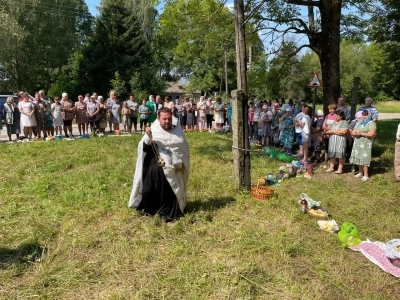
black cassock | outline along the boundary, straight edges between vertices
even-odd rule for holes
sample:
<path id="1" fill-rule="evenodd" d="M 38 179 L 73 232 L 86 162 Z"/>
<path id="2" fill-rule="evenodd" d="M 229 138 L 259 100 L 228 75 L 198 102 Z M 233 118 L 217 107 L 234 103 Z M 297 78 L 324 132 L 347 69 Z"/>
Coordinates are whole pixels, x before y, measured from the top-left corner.
<path id="1" fill-rule="evenodd" d="M 152 215 L 158 214 L 167 221 L 172 221 L 183 215 L 179 207 L 179 204 L 177 198 L 165 176 L 163 169 L 158 163 L 158 159 L 155 155 L 151 145 L 143 144 L 144 160 L 143 164 L 142 183 L 142 199 L 137 209 L 138 210 L 146 213 Z"/>

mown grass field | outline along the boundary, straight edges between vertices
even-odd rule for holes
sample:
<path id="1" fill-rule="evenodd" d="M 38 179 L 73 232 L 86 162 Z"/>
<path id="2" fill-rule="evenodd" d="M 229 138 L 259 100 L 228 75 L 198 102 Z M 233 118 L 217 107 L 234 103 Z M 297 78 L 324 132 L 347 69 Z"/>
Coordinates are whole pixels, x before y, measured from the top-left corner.
<path id="1" fill-rule="evenodd" d="M 400 101 L 388 101 L 384 102 L 374 102 L 373 105 L 374 106 L 378 109 L 379 113 L 400 113 Z M 316 110 L 319 109 L 323 110 L 323 105 L 321 104 L 317 105 L 316 106 Z M 361 106 L 363 105 L 357 105 L 357 111 Z M 350 103 L 347 103 L 347 104 L 350 109 Z M 308 105 L 312 105 L 312 101 L 311 103 Z"/>
<path id="2" fill-rule="evenodd" d="M 140 136 L 95 138 L 86 140 L 39 142 L 8 145 L 0 144 L 2 162 L 0 169 L 0 299 L 293 299 L 400 299 L 400 280 L 382 271 L 359 253 L 342 248 L 335 235 L 319 231 L 315 218 L 301 213 L 297 200 L 302 192 L 321 202 L 339 224 L 349 221 L 358 225 L 362 238 L 385 242 L 400 237 L 398 214 L 400 195 L 400 185 L 393 183 L 394 136 L 398 121 L 379 121 L 378 133 L 373 152 L 375 158 L 369 183 L 354 179 L 351 173 L 326 175 L 322 169 L 316 169 L 313 179 L 291 178 L 277 188 L 274 197 L 267 202 L 255 201 L 248 192 L 236 191 L 233 186 L 233 165 L 231 136 L 196 132 L 187 134 L 191 149 L 191 170 L 187 214 L 171 228 L 158 218 L 141 217 L 134 211 L 127 208 L 136 158 L 136 149 Z M 253 152 L 252 157 L 252 181 L 271 172 L 276 172 L 283 163 L 266 157 L 260 152 Z"/>

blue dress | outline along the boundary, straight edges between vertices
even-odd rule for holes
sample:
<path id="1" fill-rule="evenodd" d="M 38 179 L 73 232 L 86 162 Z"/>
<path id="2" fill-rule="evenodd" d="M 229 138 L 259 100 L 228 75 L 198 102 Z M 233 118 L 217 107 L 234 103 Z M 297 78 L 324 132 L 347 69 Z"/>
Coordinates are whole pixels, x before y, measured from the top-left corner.
<path id="1" fill-rule="evenodd" d="M 294 128 L 287 128 L 287 126 L 289 126 L 293 125 L 294 116 L 292 115 L 284 118 L 283 125 L 284 129 L 282 130 L 281 143 L 284 147 L 291 149 L 293 144 L 294 136 Z"/>

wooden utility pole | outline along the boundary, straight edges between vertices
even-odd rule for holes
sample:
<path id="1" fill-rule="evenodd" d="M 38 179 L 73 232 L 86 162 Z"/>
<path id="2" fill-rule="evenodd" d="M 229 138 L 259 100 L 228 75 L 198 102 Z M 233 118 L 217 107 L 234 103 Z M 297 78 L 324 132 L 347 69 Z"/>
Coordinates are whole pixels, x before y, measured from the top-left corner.
<path id="1" fill-rule="evenodd" d="M 245 30 L 244 17 L 244 5 L 243 0 L 235 0 L 234 3 L 235 27 L 236 45 L 237 83 L 237 91 L 232 91 L 233 101 L 232 105 L 233 113 L 233 145 L 234 167 L 234 176 L 236 183 L 238 189 L 244 188 L 249 190 L 251 187 L 250 160 L 248 132 L 247 95 L 246 64 L 247 64 L 246 55 Z"/>
<path id="2" fill-rule="evenodd" d="M 358 101 L 359 103 L 358 94 L 360 81 L 360 77 L 354 77 L 352 93 L 351 106 L 351 118 L 352 120 L 355 116 L 356 112 L 356 108 Z"/>
<path id="3" fill-rule="evenodd" d="M 227 63 L 227 51 L 225 48 L 224 53 L 224 64 L 225 80 L 225 90 L 227 99 L 229 97 L 228 94 L 229 93 L 228 86 L 228 80 Z"/>

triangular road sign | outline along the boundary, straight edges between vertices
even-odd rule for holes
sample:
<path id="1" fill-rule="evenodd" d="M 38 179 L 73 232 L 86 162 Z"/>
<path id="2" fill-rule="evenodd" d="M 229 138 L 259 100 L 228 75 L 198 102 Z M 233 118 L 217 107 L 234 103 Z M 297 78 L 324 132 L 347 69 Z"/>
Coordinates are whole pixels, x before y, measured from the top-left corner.
<path id="1" fill-rule="evenodd" d="M 322 84 L 318 76 L 318 73 L 315 72 L 313 77 L 309 84 L 309 87 L 312 88 L 318 88 L 322 87 Z"/>

